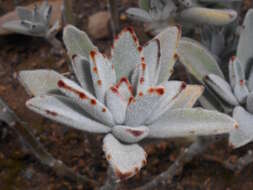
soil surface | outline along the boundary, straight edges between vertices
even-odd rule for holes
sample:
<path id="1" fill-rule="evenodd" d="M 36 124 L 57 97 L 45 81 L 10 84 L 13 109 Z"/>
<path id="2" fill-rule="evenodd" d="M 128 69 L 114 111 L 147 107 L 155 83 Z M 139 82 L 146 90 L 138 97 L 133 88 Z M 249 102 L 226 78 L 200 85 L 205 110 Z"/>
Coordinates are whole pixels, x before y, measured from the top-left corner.
<path id="1" fill-rule="evenodd" d="M 44 68 L 56 70 L 61 73 L 68 73 L 68 65 L 66 59 L 62 56 L 56 56 L 52 54 L 50 45 L 42 39 L 28 37 L 20 35 L 14 35 L 6 37 L 0 37 L 0 95 L 18 115 L 23 120 L 29 123 L 33 133 L 37 138 L 54 157 L 61 160 L 75 171 L 85 175 L 97 181 L 97 185 L 102 185 L 105 180 L 107 167 L 108 165 L 102 151 L 102 140 L 103 136 L 91 135 L 57 124 L 30 111 L 25 107 L 25 103 L 29 98 L 24 89 L 19 83 L 15 77 L 15 73 L 21 70 L 36 69 Z M 52 170 L 41 165 L 20 140 L 15 132 L 6 127 L 4 130 L 0 128 L 0 190 L 67 190 L 74 189 L 79 190 L 84 189 L 86 190 L 95 188 L 82 184 L 78 184 L 57 176 Z M 158 189 L 195 190 L 199 189 L 208 190 L 249 190 L 253 189 L 253 164 L 248 166 L 241 173 L 236 174 L 224 168 L 218 163 L 208 158 L 227 159 L 233 159 L 247 152 L 248 150 L 253 148 L 253 144 L 250 144 L 239 150 L 232 150 L 227 147 L 227 142 L 222 142 L 209 148 L 205 154 L 196 158 L 190 163 L 185 166 L 180 174 L 174 179 L 172 184 L 163 186 Z M 143 146 L 148 154 L 148 164 L 139 174 L 127 182 L 122 184 L 120 189 L 132 189 L 145 183 L 161 172 L 165 171 L 176 158 L 181 148 L 186 146 L 190 143 L 184 143 L 175 141 L 147 141 L 143 142 Z M 87 30 L 87 21 L 89 16 L 101 10 L 106 10 L 106 0 L 74 0 L 75 15 L 77 19 L 77 26 L 83 30 Z M 12 2 L 18 2 L 18 5 L 24 5 L 29 4 L 33 0 L 11 1 L 0 1 L 0 15 L 14 9 L 16 4 Z M 148 41 L 149 36 L 143 34 L 143 29 L 141 25 L 135 24 L 128 20 L 121 21 L 121 27 L 130 25 L 134 25 L 138 36 L 140 36 L 142 42 Z M 109 53 L 112 41 L 110 36 L 106 39 L 93 41 L 103 53 Z M 120 10 L 123 11 L 130 6 L 135 6 L 137 1 L 131 0 L 121 0 Z M 61 34 L 58 35 L 59 39 L 61 39 Z"/>

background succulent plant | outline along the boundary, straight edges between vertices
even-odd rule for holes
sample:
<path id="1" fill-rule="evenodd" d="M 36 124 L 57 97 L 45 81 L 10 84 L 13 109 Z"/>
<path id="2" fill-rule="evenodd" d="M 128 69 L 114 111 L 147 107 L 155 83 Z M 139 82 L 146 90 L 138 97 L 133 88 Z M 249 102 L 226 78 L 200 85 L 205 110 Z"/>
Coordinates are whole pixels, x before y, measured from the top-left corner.
<path id="1" fill-rule="evenodd" d="M 238 122 L 240 126 L 240 129 L 230 135 L 230 141 L 233 146 L 238 147 L 242 146 L 253 140 L 253 133 L 251 125 L 253 120 L 253 109 L 252 96 L 253 82 L 252 61 L 253 53 L 252 48 L 253 30 L 252 26 L 253 22 L 253 10 L 250 8 L 245 18 L 242 29 L 240 33 L 240 37 L 236 55 L 231 58 L 228 68 L 229 73 L 228 74 L 229 82 L 226 81 L 224 76 L 218 66 L 213 55 L 206 49 L 196 42 L 187 40 L 183 40 L 179 46 L 179 57 L 193 75 L 205 84 L 216 101 L 218 101 L 220 106 L 222 106 L 224 111 L 230 113 L 233 109 L 233 116 Z M 213 104 L 213 107 L 215 107 L 212 101 L 208 100 L 208 105 Z M 190 51 L 189 48 L 193 48 Z"/>
<path id="2" fill-rule="evenodd" d="M 217 3 L 217 1 L 203 1 L 181 0 L 139 0 L 139 8 L 130 8 L 126 11 L 129 17 L 136 20 L 146 23 L 146 27 L 147 31 L 156 34 L 165 28 L 170 24 L 180 23 L 186 26 L 191 27 L 197 24 L 206 24 L 211 25 L 222 26 L 232 22 L 236 19 L 237 15 L 236 11 L 229 9 L 215 9 L 203 7 L 204 4 L 209 3 Z M 228 1 L 227 4 L 228 4 L 234 1 Z"/>
<path id="3" fill-rule="evenodd" d="M 101 133 L 106 134 L 103 141 L 103 150 L 118 180 L 124 180 L 136 174 L 146 164 L 146 153 L 137 143 L 145 138 L 165 138 L 213 135 L 227 133 L 233 130 L 237 130 L 237 123 L 227 115 L 212 111 L 191 108 L 203 91 L 202 87 L 198 85 L 187 85 L 183 82 L 177 81 L 166 81 L 170 76 L 176 58 L 175 53 L 181 33 L 179 27 L 170 27 L 142 47 L 139 42 L 132 28 L 125 28 L 114 41 L 110 59 L 100 53 L 85 33 L 72 26 L 67 26 L 64 30 L 63 38 L 72 62 L 77 82 L 71 80 L 51 70 L 20 71 L 19 76 L 20 80 L 30 94 L 36 96 L 26 102 L 28 108 L 46 117 L 69 126 L 92 133 Z"/>
<path id="4" fill-rule="evenodd" d="M 17 33 L 31 36 L 42 37 L 44 38 L 57 49 L 62 49 L 62 47 L 61 42 L 56 39 L 55 36 L 60 29 L 61 27 L 60 20 L 56 21 L 53 25 L 54 26 L 50 26 L 50 22 L 52 11 L 52 6 L 50 6 L 47 0 L 44 0 L 41 4 L 40 6 L 35 5 L 33 10 L 32 11 L 22 7 L 18 7 L 16 8 L 17 16 L 18 14 L 20 20 L 16 20 L 7 22 L 2 26 L 4 29 Z"/>

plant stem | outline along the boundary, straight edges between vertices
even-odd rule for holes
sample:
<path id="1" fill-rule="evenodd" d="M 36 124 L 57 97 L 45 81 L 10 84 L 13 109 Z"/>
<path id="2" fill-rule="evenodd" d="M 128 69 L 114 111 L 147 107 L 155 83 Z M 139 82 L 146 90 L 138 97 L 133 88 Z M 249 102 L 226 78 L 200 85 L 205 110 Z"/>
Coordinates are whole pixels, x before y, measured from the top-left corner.
<path id="1" fill-rule="evenodd" d="M 110 10 L 111 18 L 111 27 L 113 35 L 113 36 L 117 36 L 116 35 L 119 30 L 119 13 L 117 5 L 117 0 L 107 0 L 108 9 Z"/>
<path id="2" fill-rule="evenodd" d="M 8 118 L 11 119 L 9 123 L 5 122 L 11 127 L 9 128 L 13 129 L 29 148 L 34 155 L 40 162 L 42 164 L 54 170 L 57 175 L 68 178 L 68 179 L 84 184 L 89 184 L 93 186 L 95 186 L 96 182 L 92 179 L 88 179 L 88 177 L 77 174 L 70 168 L 66 166 L 63 162 L 54 158 L 50 153 L 46 151 L 42 144 L 36 140 L 35 136 L 30 132 L 30 129 L 27 123 L 23 122 L 4 102 L 0 99 L 0 109 L 1 107 L 0 113 L 1 115 L 1 110 L 5 110 L 5 115 L 8 115 Z"/>
<path id="3" fill-rule="evenodd" d="M 99 189 L 102 190 L 112 190 L 117 189 L 117 184 L 116 179 L 114 175 L 111 167 L 109 166 L 107 170 L 107 178 L 105 184 Z"/>
<path id="4" fill-rule="evenodd" d="M 63 25 L 66 26 L 67 24 L 71 24 L 74 25 L 75 23 L 73 16 L 73 1 L 71 0 L 64 0 L 63 3 L 63 11 L 62 9 L 63 15 L 62 13 Z"/>

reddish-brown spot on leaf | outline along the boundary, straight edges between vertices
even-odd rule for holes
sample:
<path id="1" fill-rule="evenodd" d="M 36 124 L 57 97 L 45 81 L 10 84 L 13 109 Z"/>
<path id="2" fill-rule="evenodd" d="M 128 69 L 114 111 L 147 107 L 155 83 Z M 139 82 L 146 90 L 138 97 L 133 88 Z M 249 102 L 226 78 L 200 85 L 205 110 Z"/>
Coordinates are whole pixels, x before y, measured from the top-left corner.
<path id="1" fill-rule="evenodd" d="M 181 86 L 181 90 L 185 89 L 187 85 L 186 84 L 184 81 Z"/>
<path id="2" fill-rule="evenodd" d="M 143 92 L 139 92 L 138 95 L 139 96 L 143 96 L 144 95 Z"/>
<path id="3" fill-rule="evenodd" d="M 104 108 L 103 107 L 102 112 L 106 112 L 106 108 Z"/>
<path id="4" fill-rule="evenodd" d="M 138 48 L 139 53 L 140 52 L 142 51 L 142 47 L 140 45 Z"/>
<path id="5" fill-rule="evenodd" d="M 102 85 L 102 81 L 100 80 L 98 80 L 97 83 L 100 87 Z"/>
<path id="6" fill-rule="evenodd" d="M 141 135 L 145 132 L 142 131 L 130 129 L 126 129 L 126 131 L 130 133 L 132 135 L 136 137 L 142 136 Z"/>
<path id="7" fill-rule="evenodd" d="M 132 86 L 126 77 L 122 77 L 119 82 L 114 86 L 117 88 L 119 88 L 123 82 L 124 83 L 127 85 L 127 86 L 130 92 L 133 94 L 133 90 Z"/>
<path id="8" fill-rule="evenodd" d="M 49 115 L 56 117 L 58 114 L 56 112 L 48 110 L 46 110 L 46 113 Z"/>
<path id="9" fill-rule="evenodd" d="M 84 93 L 77 90 L 71 87 L 66 84 L 61 80 L 59 80 L 58 83 L 57 82 L 59 88 L 63 88 L 68 91 L 70 91 L 76 94 L 82 99 L 86 99 L 87 97 Z"/>
<path id="10" fill-rule="evenodd" d="M 234 129 L 239 129 L 239 127 L 237 123 L 234 127 L 236 128 Z"/>
<path id="11" fill-rule="evenodd" d="M 77 56 L 78 55 L 74 54 L 72 56 L 72 60 L 74 60 Z"/>
<path id="12" fill-rule="evenodd" d="M 242 87 L 245 83 L 245 80 L 240 80 L 240 84 Z"/>
<path id="13" fill-rule="evenodd" d="M 173 57 L 175 58 L 173 59 L 178 59 L 178 55 L 175 53 Z"/>
<path id="14" fill-rule="evenodd" d="M 94 60 L 95 59 L 96 51 L 91 51 L 90 54 L 91 58 Z"/>
<path id="15" fill-rule="evenodd" d="M 79 96 L 81 99 L 86 99 L 87 97 L 84 93 L 80 93 Z"/>
<path id="16" fill-rule="evenodd" d="M 142 66 L 142 70 L 145 71 L 146 69 L 146 65 L 147 64 L 143 63 L 140 65 Z"/>
<path id="17" fill-rule="evenodd" d="M 112 87 L 110 88 L 113 93 L 118 93 L 118 89 L 114 87 Z"/>
<path id="18" fill-rule="evenodd" d="M 231 61 L 235 61 L 236 57 L 237 56 L 232 56 L 231 59 Z"/>
<path id="19" fill-rule="evenodd" d="M 148 90 L 148 94 L 149 92 L 150 94 L 154 92 L 154 88 L 149 88 Z"/>
<path id="20" fill-rule="evenodd" d="M 96 73 L 97 73 L 97 67 L 93 67 L 93 72 Z"/>
<path id="21" fill-rule="evenodd" d="M 143 84 L 145 80 L 144 81 L 144 77 L 141 77 L 140 80 L 140 84 Z"/>
<path id="22" fill-rule="evenodd" d="M 128 105 L 129 105 L 134 102 L 135 102 L 135 100 L 133 96 L 131 96 L 128 101 Z"/>
<path id="23" fill-rule="evenodd" d="M 155 90 L 158 95 L 163 95 L 165 92 L 164 88 L 156 88 Z"/>
<path id="24" fill-rule="evenodd" d="M 119 35 L 116 35 L 114 39 L 116 41 L 119 39 Z"/>
<path id="25" fill-rule="evenodd" d="M 95 99 L 91 99 L 90 101 L 92 105 L 96 105 L 96 100 Z"/>
<path id="26" fill-rule="evenodd" d="M 105 156 L 107 157 L 106 158 L 108 161 L 111 160 L 111 155 L 109 154 Z"/>

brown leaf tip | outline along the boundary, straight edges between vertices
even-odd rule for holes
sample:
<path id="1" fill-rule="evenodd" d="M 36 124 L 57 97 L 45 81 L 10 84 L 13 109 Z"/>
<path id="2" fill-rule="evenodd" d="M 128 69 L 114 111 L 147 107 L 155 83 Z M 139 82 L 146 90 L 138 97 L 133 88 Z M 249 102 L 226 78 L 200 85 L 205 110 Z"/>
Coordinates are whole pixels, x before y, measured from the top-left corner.
<path id="1" fill-rule="evenodd" d="M 135 98 L 132 96 L 131 96 L 128 101 L 128 105 L 130 105 L 132 103 L 136 102 Z"/>
<path id="2" fill-rule="evenodd" d="M 93 60 L 94 60 L 96 55 L 96 51 L 92 50 L 91 52 L 90 50 L 90 55 Z"/>
<path id="3" fill-rule="evenodd" d="M 96 100 L 95 99 L 91 99 L 90 102 L 92 105 L 96 105 Z"/>
<path id="4" fill-rule="evenodd" d="M 240 80 L 240 86 L 243 86 L 245 84 L 245 80 Z"/>
<path id="5" fill-rule="evenodd" d="M 122 173 L 120 170 L 116 169 L 115 169 L 115 174 L 120 180 L 124 180 L 132 176 L 133 176 L 134 173 L 130 171 L 128 172 Z"/>
<path id="6" fill-rule="evenodd" d="M 187 85 L 184 81 L 181 86 L 181 90 L 185 89 Z"/>

